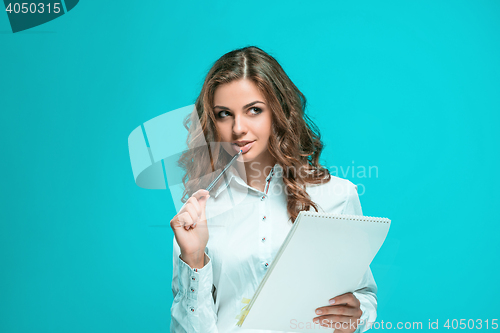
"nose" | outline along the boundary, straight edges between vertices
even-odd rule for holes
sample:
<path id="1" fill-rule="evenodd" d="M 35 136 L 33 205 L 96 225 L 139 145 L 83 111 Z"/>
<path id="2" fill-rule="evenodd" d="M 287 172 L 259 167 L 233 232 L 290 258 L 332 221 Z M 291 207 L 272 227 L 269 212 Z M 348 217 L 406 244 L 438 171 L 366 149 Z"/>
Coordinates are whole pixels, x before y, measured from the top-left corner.
<path id="1" fill-rule="evenodd" d="M 239 137 L 247 133 L 247 125 L 245 119 L 240 115 L 235 115 L 234 119 L 233 128 L 233 132 L 234 136 Z"/>

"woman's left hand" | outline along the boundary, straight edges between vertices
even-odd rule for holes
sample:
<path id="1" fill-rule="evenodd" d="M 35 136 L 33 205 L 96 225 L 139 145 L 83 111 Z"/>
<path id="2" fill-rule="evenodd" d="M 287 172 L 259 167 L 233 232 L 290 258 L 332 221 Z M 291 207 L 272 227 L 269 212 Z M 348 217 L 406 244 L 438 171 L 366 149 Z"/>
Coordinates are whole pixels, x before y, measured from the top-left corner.
<path id="1" fill-rule="evenodd" d="M 362 312 L 359 300 L 355 297 L 353 293 L 349 292 L 333 298 L 329 301 L 331 305 L 317 308 L 315 312 L 321 316 L 313 318 L 313 322 L 320 324 L 321 326 L 333 328 L 335 329 L 335 333 L 352 333 L 357 329 L 358 319 L 360 319 Z"/>

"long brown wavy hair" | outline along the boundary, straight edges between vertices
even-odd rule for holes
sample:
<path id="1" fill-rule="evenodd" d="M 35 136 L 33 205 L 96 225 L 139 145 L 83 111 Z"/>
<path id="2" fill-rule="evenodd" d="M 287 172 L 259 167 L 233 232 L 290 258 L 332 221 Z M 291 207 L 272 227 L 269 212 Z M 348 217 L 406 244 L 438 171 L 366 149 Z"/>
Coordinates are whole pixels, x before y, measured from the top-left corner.
<path id="1" fill-rule="evenodd" d="M 211 166 L 212 171 L 223 168 L 229 161 L 231 157 L 224 149 L 220 149 L 220 144 L 210 146 L 210 143 L 220 142 L 221 138 L 217 130 L 214 108 L 214 95 L 218 86 L 235 80 L 250 79 L 264 96 L 272 112 L 272 134 L 269 139 L 268 148 L 271 154 L 283 169 L 283 180 L 286 187 L 287 199 L 287 210 L 293 224 L 300 210 L 310 210 L 310 206 L 319 211 L 316 205 L 305 190 L 305 184 L 318 184 L 330 181 L 331 176 L 328 170 L 318 163 L 323 147 L 318 128 L 305 113 L 306 98 L 290 79 L 275 58 L 254 45 L 227 52 L 213 64 L 205 79 L 200 93 L 195 102 L 195 112 L 184 120 L 184 124 L 189 134 L 187 140 L 188 150 L 184 151 L 177 162 L 186 172 L 182 180 L 185 188 L 182 199 L 183 203 L 196 191 L 207 186 L 215 176 L 203 177 Z"/>

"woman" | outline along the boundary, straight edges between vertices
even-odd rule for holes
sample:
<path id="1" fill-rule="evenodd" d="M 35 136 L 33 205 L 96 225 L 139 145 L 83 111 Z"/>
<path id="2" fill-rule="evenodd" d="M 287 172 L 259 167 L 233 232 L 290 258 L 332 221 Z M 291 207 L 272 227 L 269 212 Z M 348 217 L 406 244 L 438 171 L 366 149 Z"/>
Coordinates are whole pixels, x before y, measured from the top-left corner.
<path id="1" fill-rule="evenodd" d="M 236 325 L 241 309 L 254 293 L 296 218 L 300 210 L 362 215 L 356 186 L 347 180 L 332 176 L 319 163 L 322 145 L 318 131 L 305 114 L 306 99 L 289 78 L 275 59 L 257 47 L 247 47 L 227 53 L 214 63 L 204 82 L 202 90 L 195 104 L 200 126 L 198 130 L 186 123 L 189 130 L 188 146 L 193 148 L 184 153 L 178 162 L 187 171 L 183 180 L 185 187 L 184 205 L 170 223 L 175 235 L 172 289 L 175 297 L 171 309 L 171 332 L 236 332 L 242 330 Z M 376 317 L 376 286 L 369 268 L 355 292 L 337 296 L 325 294 L 325 303 L 311 310 L 311 319 L 328 327 L 343 327 L 336 332 L 365 331 L 366 327 L 356 324 L 358 319 L 373 322 Z M 205 172 L 223 168 L 239 150 L 243 150 L 235 167 L 209 192 L 204 190 L 213 178 L 205 176 Z M 209 143 L 209 150 L 197 149 L 204 140 Z"/>

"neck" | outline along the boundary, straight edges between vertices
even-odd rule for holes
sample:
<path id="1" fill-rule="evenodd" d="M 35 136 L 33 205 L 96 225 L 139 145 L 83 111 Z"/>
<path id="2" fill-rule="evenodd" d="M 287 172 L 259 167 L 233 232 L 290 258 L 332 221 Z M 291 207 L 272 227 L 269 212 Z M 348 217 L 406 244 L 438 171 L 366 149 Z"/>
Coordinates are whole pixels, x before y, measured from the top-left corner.
<path id="1" fill-rule="evenodd" d="M 263 192 L 265 188 L 266 182 L 266 178 L 275 164 L 276 164 L 276 160 L 268 153 L 257 159 L 248 162 L 238 163 L 238 170 L 241 176 L 243 174 L 247 177 L 244 177 L 248 185 L 254 188 Z M 244 169 L 244 173 L 241 172 L 243 167 Z"/>

